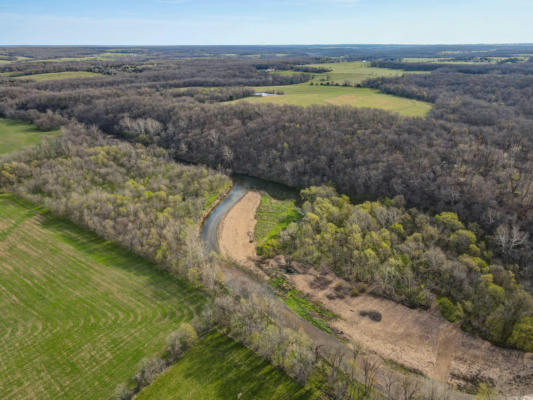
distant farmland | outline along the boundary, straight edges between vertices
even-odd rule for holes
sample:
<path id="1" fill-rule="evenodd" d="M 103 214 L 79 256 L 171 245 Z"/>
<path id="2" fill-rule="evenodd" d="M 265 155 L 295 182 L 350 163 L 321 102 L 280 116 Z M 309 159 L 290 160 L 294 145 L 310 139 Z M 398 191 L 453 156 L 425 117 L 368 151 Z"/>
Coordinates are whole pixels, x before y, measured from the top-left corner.
<path id="1" fill-rule="evenodd" d="M 35 126 L 24 122 L 2 119 L 0 119 L 0 154 L 16 151 L 26 146 L 33 145 L 39 145 L 44 138 L 56 136 L 61 132 L 57 131 L 49 131 L 47 132 L 38 130 Z"/>
<path id="2" fill-rule="evenodd" d="M 190 320 L 203 303 L 204 295 L 185 284 L 157 270 L 156 266 L 72 224 L 48 215 L 13 196 L 0 194 L 0 329 L 2 362 L 0 366 L 0 399 L 108 399 L 118 384 L 124 382 L 135 373 L 139 360 L 163 351 L 166 336 L 183 322 Z"/>
<path id="3" fill-rule="evenodd" d="M 365 80 L 381 77 L 395 77 L 410 74 L 424 74 L 428 72 L 413 71 L 409 72 L 397 69 L 377 68 L 370 67 L 370 63 L 357 61 L 353 62 L 343 62 L 333 63 L 315 64 L 305 65 L 309 67 L 322 68 L 330 69 L 332 71 L 314 75 L 313 83 L 327 81 L 340 84 L 347 83 L 351 85 L 359 84 Z"/>
<path id="4" fill-rule="evenodd" d="M 300 84 L 268 87 L 256 87 L 256 92 L 270 92 L 275 93 L 282 92 L 283 95 L 270 96 L 241 99 L 237 101 L 266 102 L 282 105 L 286 104 L 303 106 L 316 105 L 347 105 L 355 107 L 361 107 L 376 108 L 409 116 L 424 116 L 433 108 L 430 103 L 385 94 L 373 89 L 353 87 L 368 79 L 382 77 L 395 77 L 410 73 L 406 71 L 381 68 L 372 68 L 367 62 L 340 62 L 338 63 L 310 64 L 304 66 L 309 67 L 330 69 L 330 72 L 318 73 L 312 73 L 313 78 L 308 82 Z M 291 75 L 297 71 L 275 71 L 283 75 Z"/>
<path id="5" fill-rule="evenodd" d="M 218 333 L 213 333 L 203 339 L 180 360 L 160 377 L 150 386 L 143 390 L 135 399 L 140 400 L 210 400 L 243 399 L 264 400 L 268 399 L 301 400 L 319 399 L 319 397 L 313 388 L 303 388 L 283 372 L 262 359 L 245 347 L 226 336 Z"/>
<path id="6" fill-rule="evenodd" d="M 384 94 L 375 89 L 334 86 L 321 86 L 306 83 L 295 85 L 256 88 L 257 91 L 266 92 L 282 91 L 285 94 L 281 95 L 258 97 L 250 97 L 238 100 L 239 101 L 258 102 L 256 103 L 267 102 L 275 104 L 285 104 L 305 106 L 314 105 L 347 105 L 357 107 L 361 107 L 376 108 L 398 113 L 407 116 L 424 116 L 431 110 L 432 106 L 430 103 Z"/>
<path id="7" fill-rule="evenodd" d="M 68 79 L 90 78 L 104 75 L 101 74 L 85 71 L 64 71 L 66 72 L 48 73 L 18 76 L 14 79 L 27 79 L 37 81 Z"/>

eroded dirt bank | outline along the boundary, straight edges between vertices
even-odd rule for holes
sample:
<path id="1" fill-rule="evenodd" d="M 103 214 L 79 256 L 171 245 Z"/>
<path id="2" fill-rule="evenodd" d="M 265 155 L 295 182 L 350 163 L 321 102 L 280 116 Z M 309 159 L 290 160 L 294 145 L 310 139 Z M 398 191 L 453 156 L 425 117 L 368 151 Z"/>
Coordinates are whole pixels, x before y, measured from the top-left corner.
<path id="1" fill-rule="evenodd" d="M 465 388 L 482 380 L 496 384 L 501 391 L 506 394 L 533 393 L 533 355 L 496 347 L 485 341 L 466 334 L 459 327 L 444 320 L 436 314 L 420 310 L 413 310 L 393 302 L 368 295 L 339 298 L 334 295 L 334 288 L 341 280 L 331 274 L 320 278 L 330 282 L 319 287 L 314 283 L 319 273 L 288 275 L 296 288 L 327 307 L 342 318 L 333 321 L 332 326 L 343 333 L 345 338 L 387 359 L 440 381 Z M 218 246 L 222 255 L 266 278 L 266 274 L 257 266 L 255 243 L 251 240 L 256 223 L 255 214 L 261 199 L 260 192 L 248 191 L 223 217 L 217 230 Z M 332 349 L 342 345 L 331 336 L 315 329 L 286 309 L 282 321 L 294 329 L 303 328 L 315 342 Z M 382 318 L 380 322 L 376 322 L 365 316 L 359 315 L 360 311 L 378 311 Z M 245 286 L 249 289 L 255 286 L 254 293 L 260 293 L 261 284 L 246 278 Z M 231 275 L 228 284 L 235 284 L 239 281 L 234 274 L 239 271 L 225 271 Z"/>
<path id="2" fill-rule="evenodd" d="M 253 236 L 256 223 L 255 214 L 261 200 L 261 194 L 256 191 L 249 191 L 239 200 L 223 218 L 218 228 L 218 245 L 222 255 L 240 264 L 250 268 L 255 268 L 257 256 Z"/>
<path id="3" fill-rule="evenodd" d="M 275 317 L 276 323 L 280 326 L 302 331 L 306 333 L 321 354 L 328 357 L 334 354 L 342 354 L 345 360 L 352 358 L 352 343 L 356 340 L 346 341 L 341 341 L 334 335 L 326 333 L 298 316 L 291 310 L 273 293 L 272 288 L 264 281 L 269 278 L 257 264 L 257 257 L 254 243 L 250 241 L 250 237 L 253 233 L 256 223 L 255 214 L 261 198 L 260 193 L 255 191 L 249 191 L 224 215 L 217 230 L 218 248 L 223 256 L 247 268 L 252 274 L 248 274 L 245 270 L 229 264 L 224 264 L 224 272 L 226 284 L 238 292 L 253 294 L 269 299 L 280 307 Z M 376 382 L 378 390 L 385 391 L 385 386 L 392 376 L 395 382 L 402 382 L 403 373 L 380 362 L 381 367 L 376 376 Z M 425 378 L 414 375 L 410 375 L 422 387 L 428 384 Z M 471 399 L 469 395 L 455 392 L 454 399 Z M 372 354 L 367 356 L 377 359 Z M 369 354 L 365 350 L 364 354 Z"/>
<path id="4" fill-rule="evenodd" d="M 318 274 L 307 273 L 288 276 L 296 288 L 338 314 L 342 318 L 332 322 L 333 326 L 349 339 L 360 344 L 383 357 L 438 380 L 464 387 L 470 382 L 488 381 L 496 384 L 504 394 L 517 394 L 521 391 L 533 394 L 533 353 L 527 353 L 501 348 L 467 334 L 457 326 L 446 321 L 436 314 L 420 310 L 414 310 L 388 300 L 365 294 L 357 297 L 334 298 L 334 286 L 341 281 L 331 274 L 320 278 L 331 283 L 317 287 L 315 280 Z M 381 321 L 377 322 L 360 315 L 360 311 L 378 311 L 381 315 Z"/>

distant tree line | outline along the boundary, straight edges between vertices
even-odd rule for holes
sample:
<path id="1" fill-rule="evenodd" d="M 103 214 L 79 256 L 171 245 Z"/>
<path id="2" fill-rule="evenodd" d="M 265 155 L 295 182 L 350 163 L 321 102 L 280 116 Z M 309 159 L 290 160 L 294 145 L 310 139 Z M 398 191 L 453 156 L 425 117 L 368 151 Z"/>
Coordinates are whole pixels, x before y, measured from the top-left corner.
<path id="1" fill-rule="evenodd" d="M 123 87 L 130 86 L 144 88 L 148 87 L 157 88 L 189 87 L 196 86 L 252 86 L 285 85 L 305 82 L 310 79 L 310 75 L 304 73 L 288 75 L 272 73 L 260 68 L 260 64 L 249 60 L 245 61 L 223 59 L 213 60 L 194 59 L 190 60 L 156 61 L 151 63 L 143 62 L 119 61 L 91 61 L 35 62 L 23 62 L 0 64 L 0 72 L 9 74 L 1 78 L 9 85 L 9 78 L 27 76 L 31 80 L 31 75 L 36 74 L 70 71 L 87 71 L 105 74 L 109 76 L 64 81 L 60 80 L 51 80 L 30 84 L 29 87 L 47 91 L 57 91 L 87 88 Z M 278 66 L 289 70 L 298 60 L 280 62 L 273 61 L 270 65 L 276 70 Z"/>
<path id="2" fill-rule="evenodd" d="M 0 54 L 10 57 L 27 57 L 35 60 L 42 59 L 72 58 L 94 56 L 100 56 L 104 54 L 113 54 L 128 58 L 131 61 L 147 61 L 157 59 L 209 58 L 216 57 L 220 58 L 266 60 L 275 58 L 282 60 L 288 58 L 311 58 L 341 60 L 396 60 L 408 57 L 439 58 L 446 58 L 451 60 L 490 57 L 512 57 L 518 54 L 533 54 L 533 44 L 449 45 L 337 45 L 276 45 L 260 46 L 256 45 L 224 46 L 116 46 L 109 47 L 101 46 L 96 47 L 88 46 L 17 46 L 0 47 Z"/>
<path id="3" fill-rule="evenodd" d="M 74 119 L 89 125 L 96 125 L 106 133 L 148 144 L 156 144 L 165 148 L 176 158 L 223 168 L 299 187 L 332 182 L 340 192 L 349 194 L 355 201 L 402 195 L 410 205 L 439 212 L 452 211 L 479 224 L 491 235 L 500 224 L 516 224 L 531 237 L 524 244 L 502 252 L 498 247 L 491 247 L 505 265 L 519 264 L 518 276 L 526 282 L 532 278 L 531 238 L 533 234 L 533 134 L 533 121 L 520 116 L 525 104 L 524 115 L 528 114 L 526 101 L 508 99 L 510 106 L 495 104 L 465 96 L 440 96 L 429 119 L 402 118 L 383 111 L 330 106 L 302 108 L 298 107 L 249 104 L 202 104 L 190 97 L 172 97 L 169 92 L 152 89 L 110 88 L 87 91 L 75 89 L 57 92 L 37 89 L 29 85 L 0 88 L 0 115 L 51 124 Z M 520 89 L 511 93 L 527 95 L 527 90 Z"/>
<path id="4" fill-rule="evenodd" d="M 379 89 L 385 93 L 427 101 L 434 102 L 439 101 L 439 106 L 433 110 L 439 114 L 433 115 L 439 119 L 445 118 L 452 121 L 460 121 L 468 124 L 493 126 L 511 120 L 518 120 L 522 117 L 533 118 L 533 106 L 531 100 L 533 96 L 533 75 L 515 74 L 496 75 L 488 74 L 475 75 L 460 73 L 438 71 L 427 75 L 409 75 L 399 78 L 379 78 L 365 81 L 362 85 L 368 87 Z M 456 118 L 460 108 L 466 108 L 463 114 L 474 114 L 468 119 L 463 116 Z M 441 110 L 453 101 L 459 106 L 453 109 Z M 530 71 L 533 71 L 533 63 Z"/>
<path id="5" fill-rule="evenodd" d="M 220 91 L 188 87 L 288 82 L 295 77 L 276 76 L 257 68 L 261 63 L 248 60 L 201 60 L 161 62 L 139 73 L 120 72 L 109 77 L 32 83 L 9 80 L 0 89 L 0 116 L 34 121 L 43 126 L 53 126 L 73 119 L 99 128 L 106 133 L 146 144 L 156 144 L 169 150 L 173 157 L 273 180 L 298 187 L 329 183 L 358 201 L 403 195 L 409 205 L 438 212 L 453 211 L 463 218 L 475 221 L 492 236 L 499 225 L 518 226 L 519 230 L 529 233 L 529 238 L 519 246 L 504 249 L 488 241 L 488 245 L 509 269 L 518 264 L 517 275 L 525 284 L 533 278 L 531 243 L 533 235 L 533 125 L 531 103 L 533 83 L 530 75 L 519 73 L 485 73 L 471 74 L 439 70 L 427 75 L 416 75 L 367 81 L 365 85 L 393 94 L 433 101 L 434 107 L 428 118 L 404 118 L 382 111 L 329 106 L 304 108 L 287 106 L 241 104 L 229 105 L 215 103 L 250 93 L 237 88 Z M 501 69 L 512 68 L 531 68 L 532 62 L 515 66 L 496 66 Z"/>

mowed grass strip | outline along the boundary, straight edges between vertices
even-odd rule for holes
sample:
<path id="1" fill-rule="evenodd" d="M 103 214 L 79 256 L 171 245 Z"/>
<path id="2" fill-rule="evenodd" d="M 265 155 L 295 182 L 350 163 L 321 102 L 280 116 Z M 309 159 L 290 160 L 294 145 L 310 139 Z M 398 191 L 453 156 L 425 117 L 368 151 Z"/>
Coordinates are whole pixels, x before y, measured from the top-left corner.
<path id="1" fill-rule="evenodd" d="M 272 399 L 303 400 L 319 398 L 313 389 L 302 387 L 283 372 L 260 358 L 248 349 L 225 335 L 218 333 L 212 333 L 204 338 L 195 346 L 188 351 L 183 358 L 170 368 L 153 383 L 136 396 L 136 400 L 224 400 L 231 399 L 252 400 Z"/>
<path id="2" fill-rule="evenodd" d="M 346 84 L 354 86 L 366 80 L 381 77 L 396 77 L 411 74 L 427 74 L 430 72 L 422 71 L 408 71 L 396 69 L 371 67 L 371 62 L 355 61 L 351 62 L 323 63 L 321 64 L 307 64 L 303 67 L 326 68 L 330 70 L 329 72 L 319 73 L 309 73 L 313 77 L 311 82 L 318 84 L 328 82 L 342 85 Z M 292 75 L 300 72 L 291 70 L 289 71 L 276 71 L 273 73 L 284 75 Z"/>
<path id="3" fill-rule="evenodd" d="M 308 83 L 294 85 L 266 87 L 256 87 L 257 92 L 271 92 L 282 91 L 284 95 L 276 95 L 260 97 L 250 97 L 237 100 L 238 101 L 246 101 L 256 103 L 267 102 L 282 105 L 286 104 L 303 106 L 318 105 L 345 105 L 357 107 L 364 107 L 381 109 L 407 116 L 414 116 L 423 117 L 431 110 L 432 106 L 430 103 L 395 96 L 382 93 L 375 89 L 346 87 L 340 86 L 329 86 L 311 85 Z"/>
<path id="4" fill-rule="evenodd" d="M 0 399 L 109 399 L 116 386 L 134 375 L 141 358 L 163 352 L 166 336 L 183 322 L 191 320 L 195 312 L 201 309 L 204 296 L 197 290 L 159 270 L 156 266 L 101 238 L 64 220 L 56 218 L 9 193 L 0 196 L 0 325 Z"/>
<path id="5" fill-rule="evenodd" d="M 269 194 L 264 191 L 261 195 L 261 201 L 256 213 L 256 218 L 257 222 L 254 234 L 256 242 L 260 245 L 272 238 L 279 237 L 281 231 L 287 227 L 292 222 L 299 218 L 295 205 L 295 198 L 279 199 L 274 198 Z"/>
<path id="6" fill-rule="evenodd" d="M 422 73 L 426 74 L 428 72 L 414 71 L 408 71 L 393 69 L 371 67 L 370 62 L 353 61 L 355 62 L 323 63 L 325 64 L 310 64 L 305 66 L 320 68 L 327 68 L 331 70 L 330 72 L 316 74 L 312 74 L 314 77 L 312 81 L 316 83 L 327 81 L 342 84 L 347 83 L 351 85 L 359 84 L 365 80 L 381 77 L 396 77 L 408 74 L 418 74 Z"/>
<path id="7" fill-rule="evenodd" d="M 87 71 L 64 71 L 66 72 L 48 73 L 38 74 L 17 76 L 13 78 L 16 79 L 25 80 L 42 81 L 51 80 L 68 79 L 89 78 L 101 76 L 105 76 L 103 74 L 95 73 Z"/>
<path id="8" fill-rule="evenodd" d="M 56 136 L 60 134 L 60 130 L 50 131 L 40 131 L 33 125 L 24 122 L 5 119 L 0 119 L 0 154 L 3 154 L 19 150 L 27 146 L 40 144 L 42 140 L 48 138 Z"/>
<path id="9" fill-rule="evenodd" d="M 419 71 L 411 72 L 399 70 L 371 67 L 369 62 L 347 62 L 316 64 L 310 64 L 305 66 L 330 69 L 330 72 L 320 73 L 312 73 L 313 78 L 308 82 L 300 84 L 283 86 L 259 87 L 255 88 L 257 92 L 283 92 L 283 95 L 244 98 L 235 101 L 266 102 L 283 105 L 287 104 L 303 106 L 316 105 L 346 105 L 356 107 L 364 107 L 381 109 L 407 116 L 425 117 L 433 107 L 430 103 L 384 94 L 377 90 L 366 88 L 359 88 L 347 86 L 335 86 L 347 84 L 354 86 L 368 79 L 382 77 L 393 77 L 416 73 L 428 73 Z M 285 75 L 299 73 L 296 71 L 275 71 L 274 73 Z"/>

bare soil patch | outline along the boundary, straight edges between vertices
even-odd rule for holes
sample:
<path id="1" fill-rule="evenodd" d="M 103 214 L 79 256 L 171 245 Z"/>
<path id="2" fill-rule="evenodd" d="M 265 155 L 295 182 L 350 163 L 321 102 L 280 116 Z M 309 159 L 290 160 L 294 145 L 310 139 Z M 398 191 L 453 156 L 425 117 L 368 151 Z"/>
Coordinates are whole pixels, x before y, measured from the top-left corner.
<path id="1" fill-rule="evenodd" d="M 460 327 L 445 320 L 435 313 L 419 310 L 414 310 L 388 300 L 365 294 L 355 297 L 346 296 L 342 297 L 335 296 L 335 286 L 343 284 L 341 280 L 332 274 L 324 275 L 317 279 L 320 274 L 312 272 L 287 276 L 293 285 L 300 291 L 339 315 L 342 318 L 332 322 L 333 327 L 355 342 L 387 359 L 435 379 L 465 388 L 480 381 L 487 381 L 497 385 L 498 389 L 507 394 L 512 394 L 524 389 L 527 393 L 533 392 L 533 354 L 501 348 L 463 332 Z M 380 322 L 368 317 L 368 310 L 381 314 Z M 324 285 L 328 281 L 332 281 L 328 286 Z"/>
<path id="2" fill-rule="evenodd" d="M 239 264 L 252 269 L 266 276 L 256 265 L 257 258 L 256 249 L 256 245 L 253 234 L 255 226 L 257 222 L 255 216 L 256 212 L 261 200 L 261 194 L 256 191 L 250 191 L 240 200 L 235 204 L 222 220 L 218 229 L 218 242 L 221 254 Z"/>

